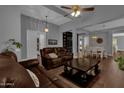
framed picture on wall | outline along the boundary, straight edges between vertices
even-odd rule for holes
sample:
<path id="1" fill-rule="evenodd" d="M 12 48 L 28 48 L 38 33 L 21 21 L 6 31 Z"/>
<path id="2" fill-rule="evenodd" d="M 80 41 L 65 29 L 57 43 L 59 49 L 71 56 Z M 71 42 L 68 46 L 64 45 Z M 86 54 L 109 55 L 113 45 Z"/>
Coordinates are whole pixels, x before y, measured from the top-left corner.
<path id="1" fill-rule="evenodd" d="M 53 39 L 48 39 L 48 45 L 57 45 L 57 40 Z"/>

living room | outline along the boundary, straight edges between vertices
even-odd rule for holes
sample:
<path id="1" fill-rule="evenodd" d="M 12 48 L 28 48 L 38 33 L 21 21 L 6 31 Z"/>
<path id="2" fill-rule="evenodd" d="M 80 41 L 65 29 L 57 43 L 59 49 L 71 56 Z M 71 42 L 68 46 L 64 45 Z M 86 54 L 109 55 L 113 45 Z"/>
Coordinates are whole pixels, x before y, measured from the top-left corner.
<path id="1" fill-rule="evenodd" d="M 10 50 L 16 54 L 17 58 L 16 62 L 11 64 L 13 69 L 9 72 L 8 69 L 1 72 L 2 76 L 0 78 L 3 83 L 2 78 L 6 76 L 7 77 L 5 81 L 10 84 L 12 83 L 12 86 L 1 83 L 0 87 L 50 87 L 50 88 L 54 87 L 77 88 L 87 87 L 98 88 L 107 88 L 118 87 L 123 89 L 124 85 L 122 81 L 123 79 L 123 68 L 121 69 L 119 68 L 117 63 L 114 60 L 117 55 L 123 55 L 123 37 L 122 32 L 123 34 L 124 12 L 123 14 L 124 6 L 122 5 L 15 5 L 0 5 L 0 41 L 1 63 L 5 63 L 10 62 L 2 56 L 7 56 L 10 54 L 4 54 L 3 51 Z M 35 72 L 32 74 L 36 73 L 36 77 L 37 81 L 34 86 L 33 82 L 28 74 L 29 81 L 22 75 L 23 73 L 26 77 L 26 72 L 22 73 L 22 72 L 18 72 L 18 68 L 23 69 L 18 64 L 22 65 L 27 69 L 33 71 L 29 73 Z M 19 83 L 21 84 L 16 83 L 13 86 L 13 76 L 9 76 L 8 73 L 15 72 L 15 73 L 14 77 L 17 75 L 22 79 L 18 80 L 20 81 L 25 78 L 24 82 Z M 64 71 L 68 76 L 78 72 L 80 79 L 76 77 L 74 79 L 77 81 L 71 80 L 62 74 Z M 74 6 L 75 8 L 81 10 L 78 17 L 75 17 L 76 14 L 71 16 Z M 88 63 L 91 60 L 93 64 L 90 63 L 89 67 L 84 66 L 84 63 Z M 79 66 L 72 65 L 66 64 L 71 62 L 79 64 Z M 117 46 L 113 46 L 113 37 L 118 38 L 114 43 Z M 89 73 L 94 78 L 87 79 Z M 49 54 L 50 57 L 57 58 L 54 60 L 50 58 L 46 59 Z M 16 47 L 10 46 L 11 44 L 15 44 Z M 47 80 L 44 79 L 44 73 L 45 73 Z M 14 71 L 17 69 L 18 74 Z M 46 82 L 50 80 L 51 83 Z M 83 63 L 85 60 L 86 57 L 86 62 Z M 113 76 L 109 75 L 113 73 Z M 2 73 L 7 73 L 3 75 Z M 26 80 L 28 81 L 26 85 Z M 42 66 L 43 72 L 41 69 Z M 21 73 L 22 77 L 19 73 Z M 8 77 L 12 77 L 12 79 Z M 68 39 L 65 41 L 63 40 Z M 34 68 L 32 67 L 37 66 Z M 37 74 L 40 73 L 40 75 Z"/>
<path id="2" fill-rule="evenodd" d="M 124 19 L 119 17 L 124 15 L 120 11 L 120 9 L 123 10 L 123 6 L 95 6 L 95 10 L 92 12 L 84 12 L 86 13 L 82 14 L 83 18 L 74 18 L 73 20 L 62 16 L 65 14 L 62 15 L 58 14 L 55 12 L 57 16 L 54 16 L 55 15 L 54 12 L 49 13 L 50 11 L 54 11 L 47 8 L 48 6 L 5 6 L 1 6 L 1 11 L 4 13 L 1 13 L 1 21 L 2 22 L 4 20 L 6 25 L 6 27 L 3 26 L 1 22 L 1 25 L 1 28 L 3 32 L 0 33 L 2 33 L 0 39 L 1 37 L 1 43 L 6 41 L 12 37 L 16 40 L 22 42 L 23 45 L 22 50 L 19 54 L 18 58 L 21 59 L 27 58 L 27 47 L 26 43 L 28 38 L 27 33 L 29 31 L 22 31 L 25 30 L 35 31 L 42 32 L 42 34 L 44 34 L 44 39 L 46 39 L 42 42 L 45 42 L 42 47 L 61 47 L 63 46 L 63 42 L 62 40 L 63 38 L 62 33 L 65 32 L 69 32 L 67 31 L 73 32 L 73 50 L 74 56 L 77 56 L 77 34 L 87 34 L 93 36 L 91 35 L 96 35 L 96 37 L 98 33 L 99 36 L 106 39 L 104 43 L 108 43 L 110 44 L 108 47 L 106 44 L 102 44 L 99 46 L 103 46 L 102 45 L 106 48 L 106 47 L 109 49 L 106 51 L 110 52 L 107 54 L 111 55 L 112 50 L 111 49 L 112 43 L 111 39 L 107 39 L 108 38 L 111 38 L 113 32 L 104 31 L 105 28 L 105 30 L 107 29 L 111 30 L 111 29 L 116 27 L 111 25 L 113 25 L 112 23 L 116 24 L 117 23 L 120 21 L 124 21 L 122 20 Z M 43 31 L 45 24 L 46 16 L 49 15 L 47 19 L 50 23 L 51 21 L 54 23 L 48 24 L 49 28 L 49 32 L 48 33 L 43 33 Z M 103 8 L 109 9 L 111 10 L 105 11 L 107 12 L 112 10 L 109 8 L 115 9 L 119 12 L 117 13 L 114 12 L 114 11 L 108 14 L 102 11 Z M 55 45 L 49 45 L 47 41 L 51 39 L 53 40 L 57 40 L 57 44 Z M 94 46 L 95 42 L 94 39 L 91 38 L 92 39 L 88 41 L 91 45 L 88 46 Z M 38 16 L 38 14 L 41 7 L 42 10 L 42 7 L 44 11 L 47 11 L 46 14 L 44 12 L 40 17 L 40 13 Z M 121 29 L 122 24 L 120 22 L 116 28 Z M 118 18 L 119 19 L 112 20 L 114 17 Z M 100 19 L 99 21 L 97 15 L 98 16 L 102 17 Z M 58 17 L 58 22 L 54 20 Z M 42 22 L 39 20 L 43 19 L 43 21 Z M 104 13 L 104 17 L 99 15 L 103 15 Z M 111 15 L 114 15 L 112 19 Z M 92 25 L 93 22 L 96 25 Z M 49 6 L 50 7 L 54 7 L 56 6 Z M 37 13 L 35 10 L 39 11 Z M 81 22 L 85 20 L 87 21 L 83 22 Z M 109 23 L 111 27 L 108 26 Z M 61 7 L 62 6 L 58 6 L 56 7 Z M 24 25 L 29 24 L 26 26 Z M 104 18 L 104 21 L 101 21 L 103 20 Z M 11 24 L 11 25 L 9 24 L 10 22 Z M 101 30 L 101 32 L 98 31 Z M 34 11 L 35 11 L 35 12 L 31 12 Z M 98 15 L 97 13 L 98 10 Z M 11 23 L 13 22 L 14 24 Z M 97 26 L 99 27 L 94 27 Z M 94 42 L 91 41 L 93 40 Z M 100 9 L 101 7 L 101 11 Z M 41 17 L 42 15 L 42 19 Z"/>

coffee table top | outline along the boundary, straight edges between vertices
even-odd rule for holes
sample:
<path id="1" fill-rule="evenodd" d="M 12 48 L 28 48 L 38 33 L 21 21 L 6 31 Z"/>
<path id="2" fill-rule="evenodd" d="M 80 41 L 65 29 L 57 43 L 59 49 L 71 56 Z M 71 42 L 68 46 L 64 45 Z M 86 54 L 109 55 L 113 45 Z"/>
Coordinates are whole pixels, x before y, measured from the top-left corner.
<path id="1" fill-rule="evenodd" d="M 100 63 L 100 60 L 99 59 L 95 59 L 91 58 L 93 59 L 85 58 L 83 59 L 73 59 L 73 60 L 69 62 L 68 61 L 66 65 L 65 63 L 65 65 L 74 69 L 80 70 L 85 72 L 92 68 L 96 65 Z"/>

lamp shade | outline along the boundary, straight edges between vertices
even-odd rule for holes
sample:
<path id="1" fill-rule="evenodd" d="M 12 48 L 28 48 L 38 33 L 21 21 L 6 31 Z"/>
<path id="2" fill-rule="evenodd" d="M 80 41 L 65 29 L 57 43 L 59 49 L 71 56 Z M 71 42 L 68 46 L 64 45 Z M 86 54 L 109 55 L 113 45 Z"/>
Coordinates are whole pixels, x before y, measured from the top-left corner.
<path id="1" fill-rule="evenodd" d="M 77 11 L 75 15 L 75 17 L 78 17 L 80 15 L 80 11 Z"/>
<path id="2" fill-rule="evenodd" d="M 47 15 L 46 17 L 46 25 L 44 29 L 44 32 L 48 32 L 49 30 L 47 24 Z"/>
<path id="3" fill-rule="evenodd" d="M 73 12 L 72 11 L 71 16 L 74 16 L 75 14 L 75 12 Z"/>
<path id="4" fill-rule="evenodd" d="M 70 16 L 77 17 L 80 15 L 80 11 L 74 11 L 70 14 L 72 15 Z"/>
<path id="5" fill-rule="evenodd" d="M 96 39 L 98 37 L 94 35 L 94 36 L 91 37 L 94 39 Z"/>
<path id="6" fill-rule="evenodd" d="M 48 32 L 49 31 L 47 26 L 46 28 L 45 26 L 44 31 L 44 32 Z"/>

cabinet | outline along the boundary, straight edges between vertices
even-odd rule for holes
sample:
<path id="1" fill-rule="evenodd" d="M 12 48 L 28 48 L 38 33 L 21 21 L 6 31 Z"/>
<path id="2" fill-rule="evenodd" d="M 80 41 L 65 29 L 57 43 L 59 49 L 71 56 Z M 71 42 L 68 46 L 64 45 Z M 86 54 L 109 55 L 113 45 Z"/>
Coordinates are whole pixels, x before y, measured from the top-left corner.
<path id="1" fill-rule="evenodd" d="M 73 46 L 72 45 L 72 35 L 73 37 L 72 32 L 64 32 L 63 35 L 63 47 L 67 49 L 68 51 L 72 53 Z"/>

